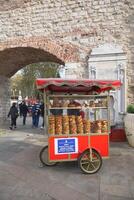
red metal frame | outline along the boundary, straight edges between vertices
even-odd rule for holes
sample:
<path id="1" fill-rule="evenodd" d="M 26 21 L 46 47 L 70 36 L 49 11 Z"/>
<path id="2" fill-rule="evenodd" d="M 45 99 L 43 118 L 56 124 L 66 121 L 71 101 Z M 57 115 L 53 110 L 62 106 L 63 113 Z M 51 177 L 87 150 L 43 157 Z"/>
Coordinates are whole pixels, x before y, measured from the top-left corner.
<path id="1" fill-rule="evenodd" d="M 66 161 L 77 160 L 82 152 L 86 150 L 87 149 L 91 148 L 96 150 L 96 151 L 100 153 L 101 157 L 105 158 L 109 157 L 109 138 L 108 133 L 104 135 L 88 135 L 70 136 L 69 134 L 69 137 L 65 136 L 66 137 L 62 136 L 58 137 L 58 138 L 62 138 L 64 137 L 69 138 L 74 137 L 78 138 L 78 153 L 70 154 L 56 155 L 55 152 L 55 147 L 54 142 L 55 138 L 57 138 L 56 136 L 51 137 L 50 136 L 48 141 L 49 145 L 49 157 L 50 161 Z"/>

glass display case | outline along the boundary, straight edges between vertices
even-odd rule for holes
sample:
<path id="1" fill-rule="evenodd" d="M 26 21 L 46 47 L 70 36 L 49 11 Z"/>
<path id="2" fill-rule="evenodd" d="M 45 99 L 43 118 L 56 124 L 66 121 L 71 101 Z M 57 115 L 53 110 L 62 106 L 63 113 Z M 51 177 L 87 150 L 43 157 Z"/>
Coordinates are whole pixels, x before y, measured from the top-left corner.
<path id="1" fill-rule="evenodd" d="M 75 135 L 80 134 L 78 135 L 89 134 L 108 134 L 109 130 L 109 106 L 108 104 L 109 100 L 107 95 L 50 95 L 47 100 L 47 103 L 46 108 L 48 112 L 48 132 L 49 136 L 57 135 Z"/>

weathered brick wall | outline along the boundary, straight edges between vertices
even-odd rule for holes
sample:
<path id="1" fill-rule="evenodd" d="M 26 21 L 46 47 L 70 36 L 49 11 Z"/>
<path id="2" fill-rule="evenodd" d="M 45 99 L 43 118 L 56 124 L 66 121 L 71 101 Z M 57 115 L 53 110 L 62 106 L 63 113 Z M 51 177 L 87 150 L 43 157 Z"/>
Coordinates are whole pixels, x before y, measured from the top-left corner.
<path id="1" fill-rule="evenodd" d="M 50 0 L 10 0 L 6 1 L 2 0 L 0 4 L 0 41 L 5 42 L 10 39 L 14 40 L 17 38 L 29 38 L 34 36 L 39 37 L 44 36 L 60 42 L 75 44 L 79 47 L 83 48 L 88 51 L 85 54 L 91 49 L 101 43 L 108 42 L 112 42 L 117 43 L 123 46 L 124 50 L 128 54 L 129 64 L 132 60 L 133 46 L 131 42 L 133 39 L 133 26 L 134 16 L 133 18 L 134 8 L 133 1 L 129 0 L 64 0 L 56 0 L 58 1 Z M 80 56 L 85 59 L 85 55 L 80 52 Z M 130 83 L 132 81 L 130 76 L 129 81 Z M 131 68 L 131 65 L 128 66 Z"/>
<path id="2" fill-rule="evenodd" d="M 55 0 L 7 0 L 9 1 L 3 0 L 0 3 L 0 49 L 1 51 L 7 48 L 14 47 L 31 47 L 43 49 L 44 45 L 44 51 L 48 51 L 51 55 L 61 59 L 62 63 L 71 62 L 78 62 L 82 63 L 82 68 L 80 70 L 86 78 L 86 73 L 87 60 L 92 48 L 104 43 L 114 43 L 122 46 L 123 49 L 127 56 L 128 63 L 127 64 L 127 76 L 129 88 L 128 89 L 128 97 L 133 101 L 134 88 L 133 87 L 134 83 L 133 79 L 134 73 L 134 69 L 133 65 L 134 61 L 134 10 L 134 0 Z M 3 58 L 0 53 L 0 62 L 2 63 L 0 67 L 4 66 L 1 72 L 3 75 L 7 68 L 5 67 L 10 65 L 9 61 L 3 62 Z M 10 75 L 23 66 L 21 62 L 17 61 L 18 67 L 10 73 Z M 11 60 L 14 65 L 10 68 L 14 68 L 16 63 L 15 60 Z M 73 49 L 70 56 L 67 50 Z M 29 61 L 25 60 L 24 64 L 28 64 Z M 45 40 L 53 41 L 49 43 Z M 40 39 L 40 46 L 38 42 Z M 73 45 L 73 48 L 69 47 Z M 48 39 L 43 39 L 43 37 Z"/>
<path id="3" fill-rule="evenodd" d="M 10 93 L 9 89 L 10 87 L 10 82 L 8 78 L 1 76 L 0 77 L 0 126 L 1 126 L 7 122 L 8 122 L 7 117 L 7 113 L 9 112 L 10 104 Z"/>
<path id="4" fill-rule="evenodd" d="M 4 1 L 0 4 L 0 24 L 1 29 L 0 40 L 2 41 L 14 37 L 25 36 L 23 37 L 38 36 L 45 36 L 63 39 L 65 41 L 70 41 L 77 44 L 86 44 L 87 47 L 93 43 L 94 44 L 101 40 L 105 37 L 107 41 L 111 40 L 112 36 L 114 41 L 122 39 L 126 40 L 126 35 L 123 34 L 126 33 L 129 35 L 129 31 L 126 26 L 129 22 L 130 24 L 132 19 L 131 19 L 133 12 L 133 2 L 130 0 L 72 0 L 56 0 L 58 1 L 50 0 L 30 0 L 32 1 L 15 0 L 11 1 L 11 0 L 6 1 L 2 0 Z"/>

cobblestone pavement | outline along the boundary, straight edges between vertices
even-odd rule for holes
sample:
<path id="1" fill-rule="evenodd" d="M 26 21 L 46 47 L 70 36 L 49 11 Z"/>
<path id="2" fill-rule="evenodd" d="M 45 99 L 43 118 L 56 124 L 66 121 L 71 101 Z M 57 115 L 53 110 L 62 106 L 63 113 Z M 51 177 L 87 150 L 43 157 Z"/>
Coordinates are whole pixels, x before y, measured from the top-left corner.
<path id="1" fill-rule="evenodd" d="M 29 118 L 28 123 L 25 127 L 21 125 L 21 119 L 19 119 L 17 130 L 11 131 L 7 129 L 0 130 L 0 196 L 0 200 L 134 200 L 134 148 L 129 147 L 127 143 L 112 143 L 110 149 L 111 154 L 109 159 L 103 160 L 103 166 L 97 174 L 89 175 L 82 174 L 76 163 L 78 162 L 72 162 L 60 163 L 56 166 L 50 167 L 42 167 L 38 156 L 41 149 L 47 142 L 47 137 L 41 129 L 32 129 Z"/>

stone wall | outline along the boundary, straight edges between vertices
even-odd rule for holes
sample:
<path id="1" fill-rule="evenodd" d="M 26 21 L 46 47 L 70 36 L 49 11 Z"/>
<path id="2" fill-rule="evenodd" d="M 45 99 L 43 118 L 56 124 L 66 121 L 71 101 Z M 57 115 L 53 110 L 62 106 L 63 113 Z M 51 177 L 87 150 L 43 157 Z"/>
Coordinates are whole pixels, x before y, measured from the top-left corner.
<path id="1" fill-rule="evenodd" d="M 68 42 L 70 41 L 76 44 L 85 45 L 89 48 L 89 45 L 94 45 L 104 39 L 108 41 L 112 39 L 116 41 L 124 39 L 125 43 L 127 42 L 128 38 L 125 37 L 129 35 L 130 29 L 127 25 L 133 22 L 133 4 L 131 0 L 83 0 L 56 0 L 58 1 L 50 0 L 34 0 L 28 1 L 20 0 L 16 0 L 12 1 L 10 0 L 8 1 L 4 1 L 0 5 L 0 24 L 1 30 L 0 39 L 1 41 L 20 36 L 24 37 L 39 36 L 44 36 L 53 37 L 57 39 L 61 39 Z"/>
<path id="2" fill-rule="evenodd" d="M 133 23 L 134 19 L 133 15 L 134 11 L 134 3 L 130 0 L 83 0 L 56 0 L 58 1 L 50 0 L 10 0 L 6 1 L 1 1 L 0 6 L 0 41 L 5 42 L 8 40 L 15 40 L 19 38 L 24 39 L 33 37 L 40 37 L 44 36 L 53 39 L 58 42 L 61 42 L 74 44 L 78 47 L 85 50 L 85 55 L 79 51 L 81 59 L 85 59 L 86 54 L 95 46 L 101 43 L 110 42 L 120 44 L 128 55 L 128 63 L 133 62 L 133 44 L 130 42 L 133 41 Z M 132 76 L 129 76 L 129 83 L 131 84 L 132 80 Z M 129 64 L 128 68 L 132 68 L 132 64 Z"/>
<path id="3" fill-rule="evenodd" d="M 10 91 L 9 93 L 10 84 L 9 79 L 4 77 L 0 76 L 0 126 L 1 126 L 7 122 L 8 122 L 7 117 L 8 111 L 9 113 L 10 103 Z"/>

